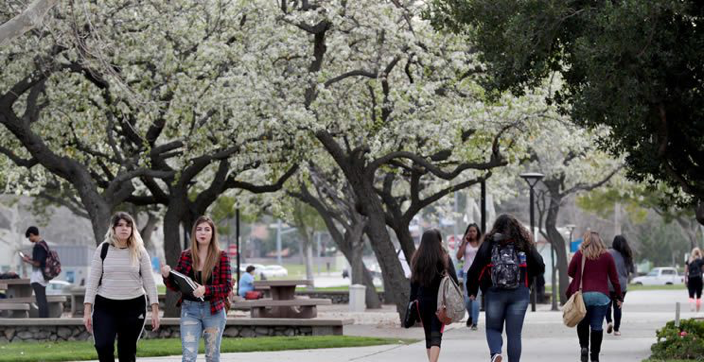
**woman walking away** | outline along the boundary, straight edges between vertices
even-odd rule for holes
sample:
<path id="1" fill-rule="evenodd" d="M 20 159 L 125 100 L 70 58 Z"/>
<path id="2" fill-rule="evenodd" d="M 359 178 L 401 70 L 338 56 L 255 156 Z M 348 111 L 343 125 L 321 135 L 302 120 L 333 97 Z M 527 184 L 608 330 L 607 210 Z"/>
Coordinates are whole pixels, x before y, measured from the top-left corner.
<path id="1" fill-rule="evenodd" d="M 619 235 L 615 236 L 612 244 L 612 248 L 608 250 L 613 258 L 615 263 L 620 285 L 622 289 L 622 295 L 625 300 L 627 286 L 629 281 L 629 274 L 635 273 L 632 252 L 624 236 Z M 613 285 L 609 280 L 609 291 L 611 300 L 608 305 L 606 316 L 607 326 L 607 333 L 614 333 L 614 336 L 621 336 L 620 328 L 622 316 L 622 308 L 614 307 L 613 303 L 616 298 L 615 290 Z M 613 310 L 613 324 L 612 321 L 612 308 Z"/>
<path id="2" fill-rule="evenodd" d="M 621 288 L 614 258 L 607 250 L 598 233 L 594 232 L 587 232 L 579 249 L 572 259 L 568 268 L 568 275 L 574 279 L 568 288 L 568 297 L 577 291 L 583 278 L 582 289 L 584 302 L 587 310 L 586 317 L 576 326 L 581 350 L 581 362 L 587 362 L 591 351 L 591 361 L 598 361 L 603 337 L 603 323 L 610 300 L 609 295 L 608 280 L 612 283 L 614 288 L 616 307 L 621 308 L 623 299 Z M 582 273 L 582 264 L 584 260 L 583 276 Z"/>
<path id="3" fill-rule="evenodd" d="M 229 258 L 225 252 L 220 250 L 217 233 L 214 223 L 209 217 L 201 216 L 196 220 L 191 233 L 191 247 L 182 252 L 178 265 L 175 270 L 191 278 L 199 286 L 191 293 L 183 293 L 176 306 L 181 306 L 180 333 L 182 345 L 182 362 L 193 362 L 197 359 L 200 337 L 204 334 L 206 362 L 219 362 L 222 335 L 226 324 L 226 300 L 232 289 L 231 274 Z M 165 285 L 173 291 L 180 292 L 168 265 L 164 265 L 161 270 Z"/>
<path id="4" fill-rule="evenodd" d="M 467 273 L 473 262 L 479 249 L 481 237 L 481 232 L 478 225 L 475 223 L 471 223 L 465 231 L 461 246 L 458 248 L 456 257 L 458 261 L 464 259 L 464 264 L 461 270 L 461 274 L 463 278 L 466 278 Z M 480 300 L 478 295 L 476 300 L 470 300 L 466 287 L 464 289 L 465 305 L 469 316 L 466 325 L 476 331 L 479 320 Z"/>
<path id="5" fill-rule="evenodd" d="M 704 267 L 704 260 L 702 252 L 699 248 L 694 248 L 691 253 L 690 257 L 685 267 L 685 283 L 687 286 L 689 294 L 690 309 L 693 313 L 695 309 L 696 304 L 696 312 L 700 312 L 702 301 L 701 301 L 703 285 L 703 278 L 702 278 Z"/>
<path id="6" fill-rule="evenodd" d="M 497 218 L 491 231 L 486 235 L 468 272 L 466 285 L 470 300 L 476 300 L 480 288 L 485 297 L 486 335 L 490 353 L 491 362 L 502 362 L 502 330 L 506 325 L 508 362 L 519 362 L 521 354 L 521 336 L 524 318 L 529 302 L 529 289 L 533 278 L 544 273 L 545 266 L 541 257 L 534 245 L 530 233 L 512 216 L 504 214 Z"/>
<path id="7" fill-rule="evenodd" d="M 154 331 L 159 328 L 159 314 L 156 284 L 152 273 L 151 260 L 144 246 L 133 219 L 128 213 L 118 212 L 113 217 L 104 241 L 99 245 L 94 254 L 86 287 L 83 322 L 88 331 L 93 333 L 96 351 L 101 362 L 114 361 L 114 345 L 116 336 L 119 362 L 135 361 L 137 344 L 146 323 L 147 315 L 145 291 L 151 306 L 151 324 Z"/>
<path id="8" fill-rule="evenodd" d="M 427 357 L 430 362 L 438 362 L 444 326 L 436 316 L 438 291 L 442 279 L 445 272 L 458 284 L 454 266 L 442 245 L 442 238 L 440 232 L 435 229 L 424 231 L 418 250 L 413 255 L 411 262 L 411 301 L 417 300 L 420 317 L 425 333 Z"/>

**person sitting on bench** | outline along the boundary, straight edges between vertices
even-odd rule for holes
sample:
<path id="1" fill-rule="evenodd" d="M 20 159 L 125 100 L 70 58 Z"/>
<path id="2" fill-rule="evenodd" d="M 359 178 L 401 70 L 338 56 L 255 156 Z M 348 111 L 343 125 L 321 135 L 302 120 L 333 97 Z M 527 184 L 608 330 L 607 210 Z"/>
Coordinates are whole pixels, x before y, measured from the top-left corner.
<path id="1" fill-rule="evenodd" d="M 251 265 L 246 268 L 246 272 L 240 279 L 238 291 L 238 294 L 242 297 L 249 300 L 254 299 L 258 299 L 262 297 L 262 293 L 254 290 L 254 284 L 253 286 L 254 279 L 254 275 L 255 267 Z"/>

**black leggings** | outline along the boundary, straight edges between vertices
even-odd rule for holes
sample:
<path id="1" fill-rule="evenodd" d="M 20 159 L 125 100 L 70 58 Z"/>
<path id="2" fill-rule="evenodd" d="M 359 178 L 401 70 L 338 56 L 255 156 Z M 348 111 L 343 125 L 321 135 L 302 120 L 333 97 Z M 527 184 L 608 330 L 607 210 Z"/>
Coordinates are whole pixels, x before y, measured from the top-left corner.
<path id="1" fill-rule="evenodd" d="M 118 357 L 120 362 L 131 362 L 136 361 L 136 348 L 146 320 L 146 301 L 145 296 L 127 300 L 112 300 L 97 295 L 93 312 L 93 334 L 95 342 L 95 346 L 100 362 L 114 362 L 114 346 L 116 335 L 118 340 Z"/>
<path id="2" fill-rule="evenodd" d="M 421 321 L 424 329 L 426 344 L 427 350 L 433 346 L 441 347 L 442 334 L 444 330 L 444 326 L 437 317 L 435 313 L 437 308 L 436 303 L 437 297 L 431 299 L 425 298 L 419 298 L 419 309 Z"/>
<path id="3" fill-rule="evenodd" d="M 609 303 L 606 318 L 607 323 L 612 323 L 612 316 L 611 312 L 613 308 L 613 312 L 614 330 L 619 332 L 621 323 L 622 315 L 622 308 L 620 308 L 616 305 L 615 307 L 613 306 L 616 299 L 616 296 L 615 292 L 610 292 L 611 300 Z M 621 293 L 625 301 L 626 292 Z"/>
<path id="4" fill-rule="evenodd" d="M 703 279 L 701 278 L 689 278 L 688 281 L 687 285 L 689 294 L 689 298 L 695 299 L 701 299 L 702 295 L 703 285 Z"/>

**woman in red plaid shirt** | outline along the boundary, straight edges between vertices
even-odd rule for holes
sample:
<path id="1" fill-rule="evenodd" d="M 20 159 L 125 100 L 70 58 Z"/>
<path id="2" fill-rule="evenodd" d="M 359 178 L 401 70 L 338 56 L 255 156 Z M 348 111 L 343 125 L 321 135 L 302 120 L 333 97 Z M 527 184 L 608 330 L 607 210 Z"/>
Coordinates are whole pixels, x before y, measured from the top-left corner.
<path id="1" fill-rule="evenodd" d="M 220 250 L 216 229 L 212 220 L 206 216 L 200 216 L 195 223 L 191 235 L 191 248 L 182 252 L 176 271 L 188 276 L 199 285 L 192 293 L 183 293 L 177 305 L 181 307 L 180 333 L 182 344 L 182 362 L 196 361 L 200 336 L 204 334 L 206 357 L 206 362 L 219 362 L 222 335 L 226 324 L 226 316 L 225 301 L 232 289 L 231 272 L 229 258 L 225 252 Z M 172 290 L 181 292 L 170 274 L 171 269 L 168 265 L 164 265 L 161 270 L 165 285 Z M 199 297 L 203 297 L 205 301 L 200 301 Z"/>

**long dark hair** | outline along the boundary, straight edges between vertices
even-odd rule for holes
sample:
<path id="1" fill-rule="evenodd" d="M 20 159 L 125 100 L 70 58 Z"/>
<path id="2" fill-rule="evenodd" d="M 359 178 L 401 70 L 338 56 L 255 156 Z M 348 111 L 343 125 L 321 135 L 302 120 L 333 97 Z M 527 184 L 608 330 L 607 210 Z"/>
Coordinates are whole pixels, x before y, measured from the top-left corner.
<path id="1" fill-rule="evenodd" d="M 482 240 L 482 232 L 478 225 L 475 223 L 470 223 L 467 227 L 463 235 L 463 240 L 464 240 L 469 232 L 470 228 L 474 227 L 477 231 L 477 235 L 476 240 L 478 243 Z"/>
<path id="2" fill-rule="evenodd" d="M 633 264 L 633 255 L 632 251 L 627 242 L 626 238 L 622 235 L 616 235 L 613 240 L 612 244 L 612 248 L 617 251 L 623 256 L 627 266 L 632 268 Z"/>
<path id="3" fill-rule="evenodd" d="M 442 246 L 442 237 L 440 232 L 436 229 L 431 229 L 424 232 L 422 236 L 420 246 L 413 255 L 411 263 L 412 274 L 411 279 L 413 282 L 417 282 L 422 286 L 426 287 L 430 286 L 437 275 L 437 273 L 447 269 L 448 265 L 447 259 L 447 255 Z"/>
<path id="4" fill-rule="evenodd" d="M 533 240 L 529 231 L 519 223 L 516 218 L 508 214 L 501 214 L 495 221 L 491 230 L 485 236 L 486 240 L 493 240 L 498 232 L 504 236 L 503 240 L 512 240 L 516 245 L 518 249 L 523 251 L 528 252 L 533 244 Z"/>

